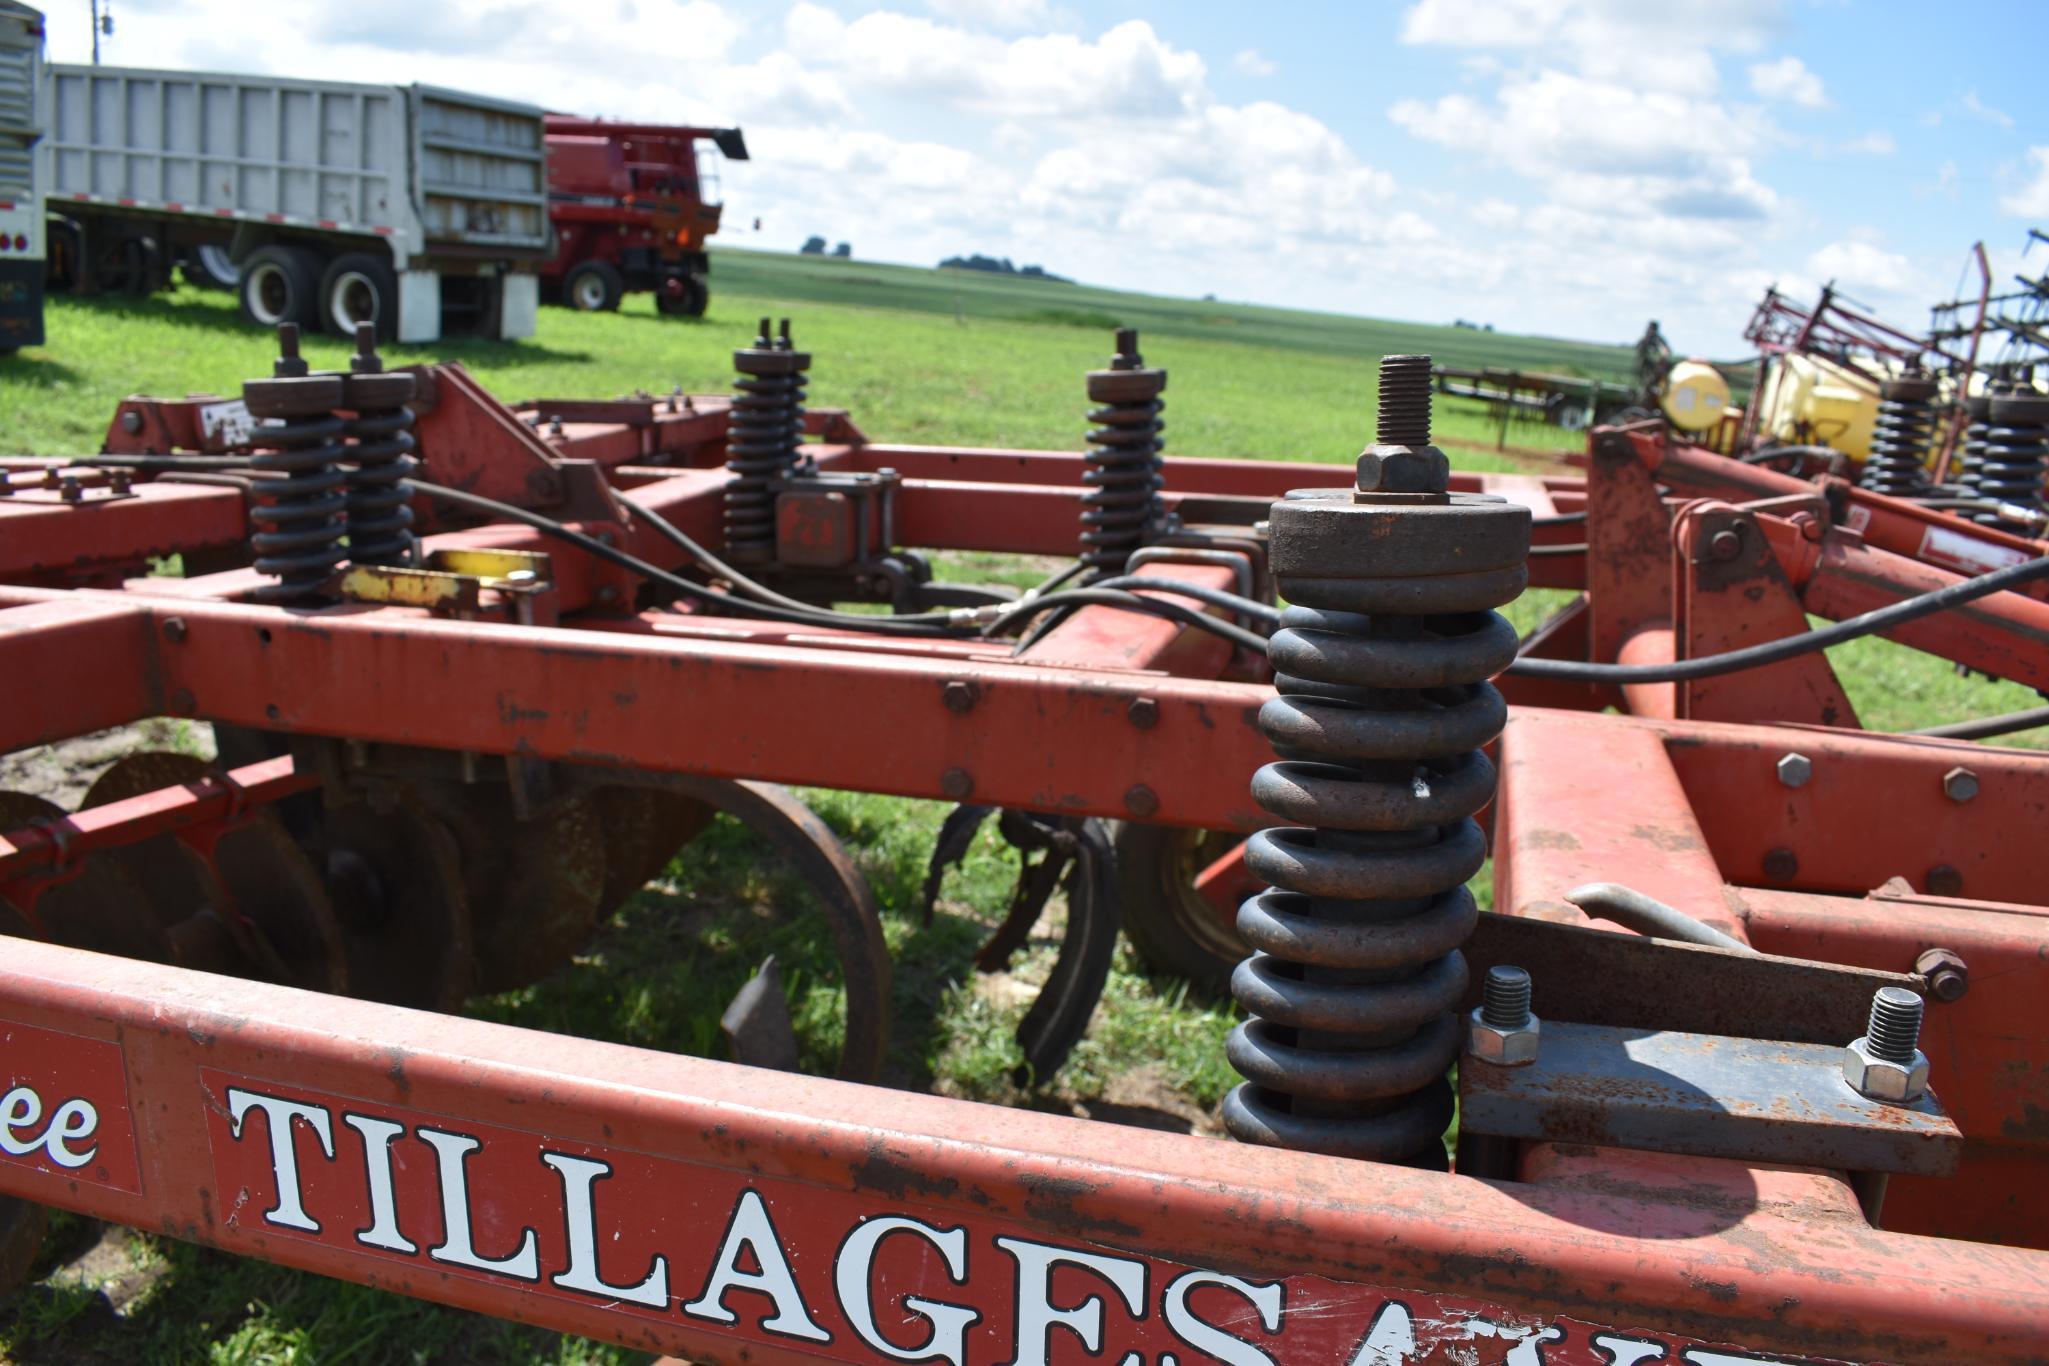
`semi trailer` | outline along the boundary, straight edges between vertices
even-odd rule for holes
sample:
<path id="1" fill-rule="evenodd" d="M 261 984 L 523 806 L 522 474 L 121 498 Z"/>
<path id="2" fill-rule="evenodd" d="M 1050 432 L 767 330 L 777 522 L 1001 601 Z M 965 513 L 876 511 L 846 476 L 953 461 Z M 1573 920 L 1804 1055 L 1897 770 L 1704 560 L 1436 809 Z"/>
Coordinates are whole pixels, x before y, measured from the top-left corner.
<path id="1" fill-rule="evenodd" d="M 417 343 L 455 334 L 514 338 L 533 334 L 539 286 L 535 268 L 551 250 L 541 109 L 437 87 L 348 84 L 251 75 L 51 64 L 42 85 L 49 121 L 35 160 L 48 200 L 53 282 L 79 291 L 147 293 L 168 284 L 174 266 L 237 289 L 244 318 L 266 328 L 289 322 L 346 336 L 367 320 L 386 338 Z"/>
<path id="2" fill-rule="evenodd" d="M 44 286 L 44 216 L 34 168 L 35 148 L 43 128 L 40 92 L 44 27 L 41 13 L 15 0 L 0 0 L 0 356 L 43 341 L 42 305 Z"/>
<path id="3" fill-rule="evenodd" d="M 733 160 L 749 159 L 741 129 L 624 123 L 552 114 L 546 120 L 549 209 L 555 233 L 555 250 L 540 272 L 543 285 L 562 304 L 586 311 L 615 310 L 626 292 L 653 291 L 658 309 L 665 314 L 702 315 L 709 299 L 707 238 L 718 230 L 721 214 L 713 152 Z"/>

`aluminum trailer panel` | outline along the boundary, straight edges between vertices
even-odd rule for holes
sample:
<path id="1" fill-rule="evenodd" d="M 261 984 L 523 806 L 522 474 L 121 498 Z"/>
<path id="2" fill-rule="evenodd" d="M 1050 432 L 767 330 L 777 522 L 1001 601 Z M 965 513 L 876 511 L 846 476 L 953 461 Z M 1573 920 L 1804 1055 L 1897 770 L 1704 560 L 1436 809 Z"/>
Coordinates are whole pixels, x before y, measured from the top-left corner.
<path id="1" fill-rule="evenodd" d="M 0 353 L 43 341 L 42 306 L 45 250 L 43 200 L 38 182 L 35 147 L 42 134 L 43 112 L 39 98 L 42 65 L 43 17 L 39 11 L 10 0 L 0 0 Z"/>
<path id="2" fill-rule="evenodd" d="M 176 214 L 387 238 L 398 270 L 414 257 L 437 254 L 540 256 L 549 249 L 541 109 L 438 88 L 340 84 L 232 74 L 52 65 L 48 75 L 50 127 L 43 154 L 51 196 L 155 214 Z"/>

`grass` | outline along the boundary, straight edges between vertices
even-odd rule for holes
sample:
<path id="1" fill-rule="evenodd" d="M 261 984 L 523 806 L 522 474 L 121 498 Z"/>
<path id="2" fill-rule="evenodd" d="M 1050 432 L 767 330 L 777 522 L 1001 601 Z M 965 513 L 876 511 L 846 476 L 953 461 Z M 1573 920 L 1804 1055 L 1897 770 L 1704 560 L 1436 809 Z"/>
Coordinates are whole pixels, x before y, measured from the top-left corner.
<path id="1" fill-rule="evenodd" d="M 763 314 L 793 316 L 799 342 L 815 353 L 811 404 L 847 407 L 870 435 L 888 440 L 1076 449 L 1085 426 L 1080 372 L 1105 360 L 1113 326 L 1141 326 L 1146 359 L 1169 368 L 1169 450 L 1194 455 L 1349 461 L 1370 433 L 1376 355 L 1425 349 L 1449 363 L 1515 365 L 1611 376 L 1627 372 L 1626 349 L 1218 303 L 1154 298 L 1059 283 L 727 251 L 717 254 L 713 308 L 701 322 L 659 318 L 642 295 L 613 317 L 544 309 L 535 339 L 389 349 L 391 362 L 457 357 L 503 398 L 600 396 L 637 389 L 722 391 L 730 381 L 729 354 Z M 1235 1079 L 1222 1056 L 1233 1010 L 1156 977 L 1122 949 L 1092 1031 L 1047 1093 L 1020 1093 L 1013 1031 L 1055 956 L 1058 907 L 1002 976 L 975 975 L 970 959 L 1005 911 L 1017 862 L 990 824 L 947 880 L 929 921 L 917 903 L 943 805 L 821 790 L 805 796 L 848 845 L 877 893 L 895 973 L 887 1084 L 1003 1103 L 1051 1105 L 1135 1123 L 1175 1123 L 1208 1114 Z M 0 1303 L 0 1356 L 23 1362 L 628 1363 L 645 1355 L 509 1324 L 60 1215 L 35 1284 Z M 721 1055 L 716 1012 L 768 951 L 779 955 L 808 1065 L 823 1071 L 838 1047 L 839 984 L 816 915 L 754 834 L 721 817 L 563 968 L 535 985 L 470 1003 L 479 1018 L 689 1053 Z M 96 450 L 116 400 L 130 393 L 228 392 L 268 368 L 273 343 L 242 328 L 226 296 L 187 289 L 154 300 L 52 300 L 49 345 L 0 364 L 0 448 L 57 455 Z M 1947 666 L 1884 641 L 1864 640 L 1831 652 L 1867 727 L 1890 730 L 2029 705 L 2027 689 L 1957 677 Z M 1480 405 L 1441 401 L 1442 437 L 1491 445 L 1497 431 Z M 948 574 L 1029 584 L 1045 569 L 991 556 L 949 556 Z M 1509 613 L 1527 631 L 1566 595 L 1532 592 Z M 1570 449 L 1581 439 L 1545 427 L 1516 427 L 1517 443 Z M 1479 470 L 1513 467 L 1490 450 L 1454 449 L 1458 464 Z M 307 348 L 315 366 L 338 365 L 343 349 L 322 339 Z M 1492 902 L 1484 870 L 1475 891 Z"/>

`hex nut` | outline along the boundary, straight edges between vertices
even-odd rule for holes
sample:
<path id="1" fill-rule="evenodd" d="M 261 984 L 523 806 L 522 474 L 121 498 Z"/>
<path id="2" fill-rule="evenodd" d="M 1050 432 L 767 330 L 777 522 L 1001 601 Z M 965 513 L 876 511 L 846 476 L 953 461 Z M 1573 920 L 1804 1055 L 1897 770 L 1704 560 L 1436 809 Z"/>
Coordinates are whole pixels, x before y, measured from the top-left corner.
<path id="1" fill-rule="evenodd" d="M 1975 798 L 1980 790 L 1977 776 L 1968 768 L 1958 767 L 1947 772 L 1943 779 L 1943 790 L 1952 801 L 1966 802 Z"/>
<path id="2" fill-rule="evenodd" d="M 1776 769 L 1780 783 L 1789 788 L 1799 788 L 1809 780 L 1812 774 L 1812 764 L 1808 757 L 1796 752 L 1784 754 L 1777 762 Z"/>
<path id="3" fill-rule="evenodd" d="M 1499 1066 L 1521 1066 L 1534 1062 L 1538 1055 L 1540 1036 L 1540 1020 L 1532 1014 L 1523 1027 L 1510 1030 L 1499 1029 L 1484 1022 L 1481 1009 L 1475 1008 L 1469 1015 L 1466 1054 L 1478 1060 Z"/>
<path id="4" fill-rule="evenodd" d="M 1929 1073 L 1929 1062 L 1925 1055 L 1917 1050 L 1910 1065 L 1875 1057 L 1870 1051 L 1867 1037 L 1860 1036 L 1845 1048 L 1843 1071 L 1846 1082 L 1866 1098 L 1895 1103 L 1910 1103 L 1919 1099 L 1926 1093 Z"/>
<path id="5" fill-rule="evenodd" d="M 1443 491 L 1449 482 L 1449 457 L 1437 447 L 1375 444 L 1366 448 L 1357 459 L 1357 488 L 1362 491 L 1390 493 L 1430 493 Z"/>

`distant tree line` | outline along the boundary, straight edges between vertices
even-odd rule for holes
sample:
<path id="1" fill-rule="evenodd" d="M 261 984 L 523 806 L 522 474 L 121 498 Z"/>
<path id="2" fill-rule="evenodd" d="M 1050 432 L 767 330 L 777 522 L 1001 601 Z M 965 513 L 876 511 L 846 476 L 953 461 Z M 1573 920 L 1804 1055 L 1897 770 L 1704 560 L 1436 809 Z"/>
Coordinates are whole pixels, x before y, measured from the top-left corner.
<path id="1" fill-rule="evenodd" d="M 836 258 L 851 258 L 851 245 L 844 241 L 839 243 L 828 252 L 826 238 L 814 235 L 809 237 L 800 249 L 800 254 L 820 256 L 829 255 Z"/>
<path id="2" fill-rule="evenodd" d="M 1454 320 L 1451 326 L 1456 329 L 1479 330 L 1492 333 L 1495 329 L 1491 322 L 1482 324 L 1469 321 L 1461 318 Z"/>
<path id="3" fill-rule="evenodd" d="M 1017 276 L 1023 278 L 1063 282 L 1073 282 L 1068 278 L 1052 273 L 1035 264 L 1029 264 L 1019 269 L 1009 258 L 994 258 L 977 253 L 969 256 L 956 256 L 943 259 L 939 264 L 941 268 L 976 270 Z"/>

